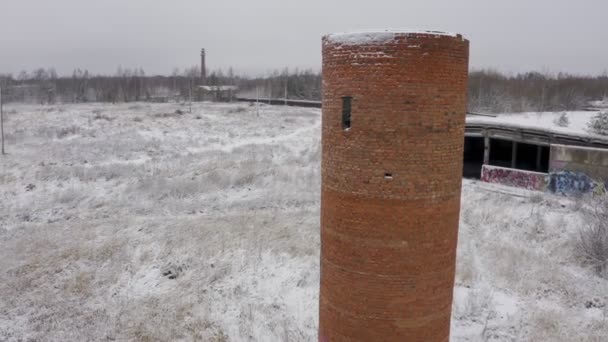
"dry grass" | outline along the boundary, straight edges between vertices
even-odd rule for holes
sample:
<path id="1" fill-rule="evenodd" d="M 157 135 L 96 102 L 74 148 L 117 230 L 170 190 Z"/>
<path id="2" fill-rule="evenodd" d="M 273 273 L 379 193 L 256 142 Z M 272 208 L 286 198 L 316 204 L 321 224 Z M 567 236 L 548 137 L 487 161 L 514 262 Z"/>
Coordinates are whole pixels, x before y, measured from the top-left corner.
<path id="1" fill-rule="evenodd" d="M 0 341 L 38 340 L 61 341 L 102 340 L 131 341 L 308 341 L 316 339 L 319 272 L 320 119 L 318 110 L 261 106 L 259 118 L 250 107 L 243 111 L 236 105 L 194 104 L 192 115 L 182 115 L 179 120 L 154 120 L 154 113 L 176 113 L 177 104 L 95 105 L 65 106 L 64 111 L 41 111 L 39 106 L 18 108 L 19 114 L 12 117 L 8 128 L 12 152 L 2 165 L 0 182 Z M 452 341 L 527 341 L 557 338 L 593 341 L 605 330 L 605 307 L 608 281 L 595 275 L 574 256 L 579 227 L 583 224 L 581 213 L 588 205 L 546 195 L 516 197 L 487 191 L 482 185 L 464 182 Z M 551 320 L 561 319 L 561 336 L 556 336 Z M 92 120 L 96 110 L 115 119 Z M 57 139 L 57 132 L 66 132 L 62 139 Z"/>
<path id="2" fill-rule="evenodd" d="M 599 276 L 608 277 L 608 200 L 604 197 L 596 197 L 590 199 L 587 207 L 587 224 L 580 229 L 578 244 L 578 250 L 584 259 L 585 263 L 591 266 Z"/>
<path id="3" fill-rule="evenodd" d="M 318 140 L 297 136 L 280 144 L 269 141 L 243 143 L 228 151 L 220 150 L 230 134 L 237 140 L 262 137 L 268 129 L 277 137 L 309 123 L 298 119 L 285 132 L 241 115 L 239 124 L 225 114 L 228 109 L 213 106 L 198 120 L 184 116 L 184 120 L 133 120 L 155 116 L 149 112 L 175 113 L 175 109 L 160 105 L 153 111 L 143 107 L 104 109 L 85 107 L 77 112 L 45 111 L 45 121 L 36 120 L 37 111 L 23 110 L 20 120 L 30 119 L 32 127 L 13 135 L 17 150 L 0 178 L 0 242 L 3 246 L 0 252 L 0 341 L 33 340 L 68 341 L 90 340 L 191 341 L 277 340 L 308 341 L 314 337 L 316 324 L 312 307 L 300 312 L 300 306 L 313 304 L 319 274 L 309 271 L 318 261 L 318 168 L 300 160 L 318 160 L 318 147 L 308 147 L 306 141 L 318 145 Z M 243 124 L 261 125 L 249 132 L 228 132 Z M 113 120 L 93 119 L 92 114 L 107 114 L 121 112 Z M 271 126 L 281 118 L 278 112 L 270 115 Z"/>
<path id="4" fill-rule="evenodd" d="M 56 137 L 59 139 L 65 138 L 65 137 L 78 134 L 80 131 L 80 127 L 75 125 L 74 125 L 62 128 L 60 128 L 56 133 Z"/>
<path id="5" fill-rule="evenodd" d="M 494 307 L 492 290 L 486 287 L 482 288 L 473 290 L 468 293 L 463 301 L 454 305 L 453 314 L 456 319 L 480 319 L 489 313 L 488 312 Z"/>

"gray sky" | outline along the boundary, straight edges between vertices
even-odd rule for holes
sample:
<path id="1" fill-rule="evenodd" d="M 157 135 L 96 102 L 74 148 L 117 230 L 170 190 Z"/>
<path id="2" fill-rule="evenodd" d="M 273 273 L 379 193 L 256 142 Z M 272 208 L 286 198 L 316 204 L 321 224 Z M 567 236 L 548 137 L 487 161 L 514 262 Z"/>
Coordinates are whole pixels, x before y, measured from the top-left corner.
<path id="1" fill-rule="evenodd" d="M 321 36 L 327 33 L 381 28 L 430 29 L 461 33 L 471 41 L 471 68 L 491 67 L 501 71 L 514 72 L 532 70 L 593 74 L 599 74 L 608 70 L 608 0 L 442 0 L 296 0 L 21 0 L 0 0 L 0 72 L 11 72 L 15 74 L 24 69 L 29 71 L 38 67 L 55 67 L 60 74 L 70 74 L 75 67 L 85 68 L 94 73 L 114 73 L 118 67 L 143 67 L 147 74 L 168 74 L 176 67 L 182 68 L 198 64 L 200 47 L 207 48 L 207 68 L 224 68 L 233 67 L 235 71 L 256 74 L 288 66 L 320 69 Z"/>

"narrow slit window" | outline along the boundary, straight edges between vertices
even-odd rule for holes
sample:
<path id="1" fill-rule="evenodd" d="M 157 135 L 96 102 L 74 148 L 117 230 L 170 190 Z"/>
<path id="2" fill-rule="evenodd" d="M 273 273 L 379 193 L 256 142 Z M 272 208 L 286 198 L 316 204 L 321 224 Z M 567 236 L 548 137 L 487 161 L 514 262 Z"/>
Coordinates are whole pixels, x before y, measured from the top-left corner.
<path id="1" fill-rule="evenodd" d="M 352 97 L 348 96 L 344 97 L 342 97 L 343 106 L 342 117 L 342 126 L 344 130 L 346 130 L 350 129 L 351 125 L 351 123 Z"/>

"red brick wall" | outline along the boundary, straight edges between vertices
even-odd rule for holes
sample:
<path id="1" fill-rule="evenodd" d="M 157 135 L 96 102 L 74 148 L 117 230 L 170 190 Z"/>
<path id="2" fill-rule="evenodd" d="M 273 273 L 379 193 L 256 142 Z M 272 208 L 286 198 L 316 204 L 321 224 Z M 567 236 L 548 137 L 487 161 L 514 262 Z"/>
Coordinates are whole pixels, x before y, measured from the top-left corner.
<path id="1" fill-rule="evenodd" d="M 460 202 L 468 64 L 468 41 L 459 36 L 423 33 L 386 33 L 378 35 L 327 36 L 323 38 L 323 101 L 322 134 L 321 273 L 319 341 L 448 341 L 449 334 Z M 352 96 L 352 122 L 349 131 L 342 128 L 342 96 Z"/>

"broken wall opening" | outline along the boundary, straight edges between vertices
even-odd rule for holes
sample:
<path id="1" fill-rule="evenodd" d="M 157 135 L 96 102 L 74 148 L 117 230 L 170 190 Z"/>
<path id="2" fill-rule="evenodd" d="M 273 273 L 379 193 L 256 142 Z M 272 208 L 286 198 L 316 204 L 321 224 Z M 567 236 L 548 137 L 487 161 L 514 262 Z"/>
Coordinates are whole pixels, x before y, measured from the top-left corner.
<path id="1" fill-rule="evenodd" d="M 515 168 L 523 170 L 547 173 L 549 164 L 549 147 L 534 144 L 520 143 L 516 143 Z"/>
<path id="2" fill-rule="evenodd" d="M 490 146 L 489 165 L 517 169 L 521 170 L 547 173 L 549 168 L 549 161 L 550 151 L 549 146 L 519 142 L 502 139 L 490 139 Z"/>
<path id="3" fill-rule="evenodd" d="M 471 178 L 480 179 L 481 175 L 481 171 L 484 159 L 484 137 L 465 137 L 464 144 L 464 151 L 463 174 L 463 178 Z"/>
<path id="4" fill-rule="evenodd" d="M 513 142 L 508 140 L 498 139 L 490 139 L 490 152 L 489 165 L 496 166 L 511 168 L 512 166 Z"/>

